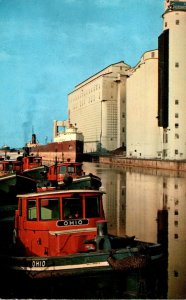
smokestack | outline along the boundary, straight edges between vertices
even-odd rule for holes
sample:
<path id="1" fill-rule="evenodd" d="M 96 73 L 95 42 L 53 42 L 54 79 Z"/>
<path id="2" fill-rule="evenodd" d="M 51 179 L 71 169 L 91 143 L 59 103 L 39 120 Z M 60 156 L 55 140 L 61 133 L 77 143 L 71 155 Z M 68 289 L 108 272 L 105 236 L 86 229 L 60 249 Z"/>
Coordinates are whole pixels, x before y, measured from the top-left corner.
<path id="1" fill-rule="evenodd" d="M 32 144 L 36 144 L 36 134 L 32 134 Z"/>

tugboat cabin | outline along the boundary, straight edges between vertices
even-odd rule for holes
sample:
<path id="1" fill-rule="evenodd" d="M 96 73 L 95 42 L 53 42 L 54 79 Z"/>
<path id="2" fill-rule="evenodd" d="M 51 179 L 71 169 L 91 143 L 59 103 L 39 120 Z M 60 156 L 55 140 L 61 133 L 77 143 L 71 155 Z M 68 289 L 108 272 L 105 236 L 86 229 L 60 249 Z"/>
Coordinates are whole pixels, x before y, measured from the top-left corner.
<path id="1" fill-rule="evenodd" d="M 21 161 L 13 160 L 0 160 L 0 176 L 1 176 L 12 173 L 16 172 L 17 173 L 21 173 L 23 168 L 22 163 Z"/>
<path id="2" fill-rule="evenodd" d="M 96 224 L 97 222 L 105 219 L 103 208 L 102 197 L 104 192 L 96 190 L 68 190 L 66 191 L 56 190 L 46 192 L 18 195 L 18 210 L 16 210 L 15 221 L 15 242 L 21 256 L 65 256 L 70 254 L 95 251 L 95 246 L 92 242 L 89 245 L 88 241 L 96 238 L 97 231 Z"/>
<path id="3" fill-rule="evenodd" d="M 10 160 L 8 159 L 4 160 L 0 160 L 0 176 L 7 175 L 5 174 L 15 173 L 20 174 L 25 170 L 27 170 L 35 168 L 42 166 L 42 157 L 29 156 L 25 157 L 20 156 L 15 160 Z"/>
<path id="4" fill-rule="evenodd" d="M 38 156 L 34 156 L 30 155 L 28 156 L 26 156 L 22 158 L 23 164 L 23 169 L 25 170 L 35 168 L 42 166 L 42 157 Z"/>
<path id="5" fill-rule="evenodd" d="M 64 162 L 60 163 L 57 163 L 49 167 L 49 170 L 47 175 L 49 181 L 56 181 L 61 182 L 65 179 L 63 178 L 68 175 L 72 177 L 73 178 L 77 178 L 82 176 L 85 174 L 82 168 L 83 164 L 82 163 L 74 162 Z"/>

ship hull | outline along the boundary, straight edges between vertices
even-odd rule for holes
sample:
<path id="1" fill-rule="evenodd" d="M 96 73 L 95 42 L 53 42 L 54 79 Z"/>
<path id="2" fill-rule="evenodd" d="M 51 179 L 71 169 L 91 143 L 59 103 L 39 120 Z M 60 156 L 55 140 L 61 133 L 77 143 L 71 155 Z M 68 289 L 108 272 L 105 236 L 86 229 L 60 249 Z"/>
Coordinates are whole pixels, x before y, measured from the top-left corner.
<path id="1" fill-rule="evenodd" d="M 83 160 L 83 141 L 79 141 L 69 140 L 71 141 L 55 142 L 49 143 L 45 145 L 38 145 L 35 147 L 31 147 L 31 152 L 36 153 L 41 156 L 42 156 L 43 160 L 44 163 L 48 163 L 55 162 L 57 157 L 58 162 L 59 161 L 63 161 L 82 162 Z"/>
<path id="2" fill-rule="evenodd" d="M 23 275 L 23 274 L 27 277 L 36 278 L 34 279 L 44 278 L 59 277 L 67 275 L 78 275 L 88 273 L 94 273 L 114 271 L 118 271 L 117 269 L 108 262 L 109 255 L 109 251 L 97 251 L 99 252 L 82 253 L 64 256 L 54 257 L 27 257 L 5 256 L 1 256 L 0 258 L 2 269 L 4 265 L 4 267 L 12 271 L 15 271 L 17 275 Z M 119 271 L 125 271 L 129 271 L 134 269 L 138 269 L 138 266 L 134 267 L 134 268 L 130 265 L 126 266 L 125 260 L 129 257 L 140 257 L 139 251 L 139 247 L 137 246 L 129 249 L 125 248 L 115 251 L 114 255 L 115 259 L 120 261 L 123 265 Z M 159 244 L 149 246 L 151 253 L 150 257 L 149 264 L 157 263 L 162 257 L 161 248 Z"/>
<path id="3" fill-rule="evenodd" d="M 20 175 L 13 173 L 15 174 L 10 174 L 3 176 L 0 177 L 0 206 L 5 204 L 9 204 L 17 202 L 16 195 L 19 193 L 25 193 L 32 192 L 36 191 L 36 183 L 34 179 L 26 177 L 27 176 Z"/>

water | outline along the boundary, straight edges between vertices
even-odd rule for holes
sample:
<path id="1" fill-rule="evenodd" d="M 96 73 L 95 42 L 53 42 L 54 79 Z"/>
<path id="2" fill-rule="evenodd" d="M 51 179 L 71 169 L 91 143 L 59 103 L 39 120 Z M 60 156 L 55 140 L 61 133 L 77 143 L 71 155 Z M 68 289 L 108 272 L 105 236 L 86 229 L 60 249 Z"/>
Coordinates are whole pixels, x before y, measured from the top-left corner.
<path id="1" fill-rule="evenodd" d="M 167 261 L 162 270 L 165 275 L 161 278 L 162 286 L 162 297 L 169 299 L 182 299 L 186 298 L 186 208 L 186 173 L 181 172 L 133 168 L 121 168 L 104 165 L 85 163 L 85 171 L 94 173 L 102 178 L 103 188 L 106 192 L 105 199 L 105 210 L 108 223 L 109 232 L 120 235 L 135 235 L 138 239 L 149 242 L 161 242 L 164 248 L 164 251 L 167 256 Z"/>
<path id="2" fill-rule="evenodd" d="M 146 169 L 124 168 L 115 167 L 93 163 L 84 163 L 84 171 L 101 177 L 102 181 L 102 189 L 106 191 L 104 198 L 104 206 L 106 219 L 108 220 L 108 230 L 110 234 L 125 235 L 134 235 L 139 239 L 148 242 L 161 242 L 165 253 L 165 259 L 161 266 L 144 272 L 140 271 L 127 274 L 117 273 L 84 276 L 68 277 L 60 280 L 40 281 L 36 283 L 22 280 L 17 281 L 15 277 L 11 278 L 9 274 L 3 274 L 3 279 L 5 283 L 9 282 L 9 289 L 5 284 L 1 284 L 0 291 L 0 298 L 43 298 L 47 299 L 51 298 L 64 299 L 139 299 L 143 298 L 150 299 L 182 299 L 186 298 L 186 216 L 186 173 Z"/>

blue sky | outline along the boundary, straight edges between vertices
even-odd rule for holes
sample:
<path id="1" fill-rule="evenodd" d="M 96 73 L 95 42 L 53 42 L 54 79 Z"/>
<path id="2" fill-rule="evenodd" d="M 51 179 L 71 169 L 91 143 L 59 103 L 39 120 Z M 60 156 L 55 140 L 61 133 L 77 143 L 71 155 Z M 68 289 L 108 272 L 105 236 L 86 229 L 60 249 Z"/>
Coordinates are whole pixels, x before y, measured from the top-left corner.
<path id="1" fill-rule="evenodd" d="M 43 143 L 52 141 L 52 134 L 53 120 L 63 120 L 68 118 L 68 95 L 76 85 L 111 64 L 122 61 L 132 66 L 137 64 L 144 52 L 158 47 L 158 37 L 162 31 L 162 15 L 164 7 L 164 0 L 0 0 L 0 109 L 1 113 L 0 124 L 0 147 L 5 144 L 11 147 L 23 147 L 31 138 L 32 132 L 36 133 L 38 141 Z"/>

